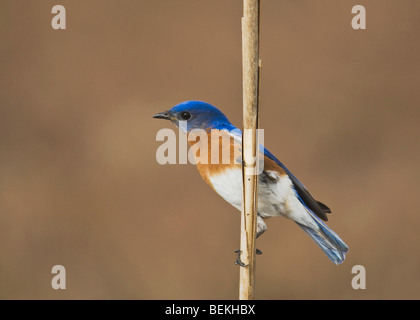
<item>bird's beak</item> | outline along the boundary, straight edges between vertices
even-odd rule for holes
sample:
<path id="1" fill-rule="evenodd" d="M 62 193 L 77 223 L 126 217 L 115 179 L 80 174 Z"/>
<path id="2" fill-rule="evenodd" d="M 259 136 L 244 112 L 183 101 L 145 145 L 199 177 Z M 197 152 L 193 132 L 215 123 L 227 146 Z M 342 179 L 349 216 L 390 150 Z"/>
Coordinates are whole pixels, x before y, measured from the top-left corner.
<path id="1" fill-rule="evenodd" d="M 153 118 L 160 119 L 171 120 L 171 116 L 169 111 L 165 111 L 165 112 L 158 113 L 154 115 L 153 114 Z"/>

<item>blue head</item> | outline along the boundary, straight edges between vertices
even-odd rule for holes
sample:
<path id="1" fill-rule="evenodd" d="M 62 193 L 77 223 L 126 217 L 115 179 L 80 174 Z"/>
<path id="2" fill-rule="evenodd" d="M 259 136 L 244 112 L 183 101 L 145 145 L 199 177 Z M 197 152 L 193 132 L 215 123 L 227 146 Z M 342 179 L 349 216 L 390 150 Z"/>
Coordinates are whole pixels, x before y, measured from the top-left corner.
<path id="1" fill-rule="evenodd" d="M 162 113 L 158 113 L 153 116 L 155 118 L 169 120 L 179 127 L 180 121 L 185 121 L 187 125 L 186 132 L 195 129 L 202 129 L 206 130 L 213 129 L 223 129 L 232 128 L 233 126 L 224 114 L 217 108 L 205 102 L 197 101 L 186 101 L 175 106 L 171 109 Z M 185 129 L 182 126 L 181 129 Z"/>

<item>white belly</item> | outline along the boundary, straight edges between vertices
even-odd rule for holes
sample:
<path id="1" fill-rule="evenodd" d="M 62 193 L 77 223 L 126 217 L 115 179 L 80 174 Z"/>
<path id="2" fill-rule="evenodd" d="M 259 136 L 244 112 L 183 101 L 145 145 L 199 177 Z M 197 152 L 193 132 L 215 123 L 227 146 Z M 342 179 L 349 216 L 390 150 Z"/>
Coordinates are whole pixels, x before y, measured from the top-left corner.
<path id="1" fill-rule="evenodd" d="M 233 169 L 231 170 L 226 170 L 223 174 L 213 175 L 209 179 L 213 187 L 218 194 L 224 199 L 240 211 L 242 208 L 242 169 Z"/>
<path id="2" fill-rule="evenodd" d="M 295 205 L 300 205 L 296 203 L 297 199 L 293 188 L 292 187 L 292 183 L 288 176 L 282 176 L 275 182 L 260 178 L 258 188 L 258 212 L 261 217 L 265 218 L 283 215 L 284 216 L 288 217 Z M 241 211 L 242 203 L 242 173 L 241 169 L 233 169 L 229 170 L 226 170 L 223 174 L 215 175 L 209 178 L 213 187 L 218 194 L 237 209 Z"/>

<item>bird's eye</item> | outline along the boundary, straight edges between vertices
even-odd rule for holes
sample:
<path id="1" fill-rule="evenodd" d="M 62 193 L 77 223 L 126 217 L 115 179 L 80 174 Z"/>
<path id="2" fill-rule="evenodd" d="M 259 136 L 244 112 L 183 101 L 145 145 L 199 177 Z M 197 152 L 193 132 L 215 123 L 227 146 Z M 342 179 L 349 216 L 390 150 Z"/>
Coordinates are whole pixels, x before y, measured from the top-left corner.
<path id="1" fill-rule="evenodd" d="M 184 120 L 189 120 L 191 118 L 191 114 L 187 111 L 185 111 L 181 113 L 181 118 Z"/>

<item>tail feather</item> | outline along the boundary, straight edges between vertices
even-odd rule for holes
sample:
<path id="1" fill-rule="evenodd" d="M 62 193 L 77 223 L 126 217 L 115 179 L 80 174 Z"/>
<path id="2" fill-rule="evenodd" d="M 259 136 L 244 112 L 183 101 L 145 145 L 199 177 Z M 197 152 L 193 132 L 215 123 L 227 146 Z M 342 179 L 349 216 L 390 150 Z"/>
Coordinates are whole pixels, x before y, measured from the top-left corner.
<path id="1" fill-rule="evenodd" d="M 308 212 L 314 220 L 314 221 L 319 228 L 319 230 L 316 230 L 307 226 L 297 223 L 318 245 L 330 259 L 330 260 L 336 264 L 340 264 L 344 262 L 346 254 L 349 249 L 342 239 L 324 223 L 316 216 L 309 211 Z"/>

